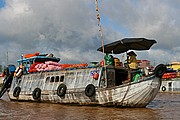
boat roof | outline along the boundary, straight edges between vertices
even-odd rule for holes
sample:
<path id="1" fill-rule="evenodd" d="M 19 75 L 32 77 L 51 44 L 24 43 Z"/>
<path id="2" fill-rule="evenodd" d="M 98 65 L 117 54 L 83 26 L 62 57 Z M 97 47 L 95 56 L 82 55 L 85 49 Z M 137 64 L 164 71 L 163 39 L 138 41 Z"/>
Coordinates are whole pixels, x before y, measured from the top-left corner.
<path id="1" fill-rule="evenodd" d="M 40 56 L 36 56 L 29 58 L 25 58 L 17 60 L 18 63 L 25 62 L 30 62 L 28 61 L 37 62 L 41 62 L 50 61 L 59 62 L 60 60 L 60 58 L 54 57 Z"/>

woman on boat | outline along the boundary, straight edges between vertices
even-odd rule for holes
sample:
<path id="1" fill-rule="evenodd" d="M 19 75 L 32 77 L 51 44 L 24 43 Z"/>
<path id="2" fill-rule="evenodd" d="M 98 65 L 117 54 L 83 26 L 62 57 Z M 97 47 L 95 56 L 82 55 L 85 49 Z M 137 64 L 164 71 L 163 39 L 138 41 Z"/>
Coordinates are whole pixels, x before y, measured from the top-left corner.
<path id="1" fill-rule="evenodd" d="M 136 72 L 135 72 L 138 68 L 136 56 L 137 56 L 133 51 L 129 51 L 131 52 L 127 53 L 127 61 L 126 59 L 127 63 L 128 64 L 124 64 L 127 65 L 128 69 L 129 69 L 128 72 L 128 77 L 126 81 L 125 80 L 125 84 L 126 82 L 130 82 L 133 81 L 133 77 L 134 77 Z"/>
<path id="2" fill-rule="evenodd" d="M 131 69 L 137 69 L 138 68 L 136 56 L 138 56 L 132 51 L 126 54 L 128 55 L 127 59 L 128 57 L 127 62 L 128 64 Z"/>

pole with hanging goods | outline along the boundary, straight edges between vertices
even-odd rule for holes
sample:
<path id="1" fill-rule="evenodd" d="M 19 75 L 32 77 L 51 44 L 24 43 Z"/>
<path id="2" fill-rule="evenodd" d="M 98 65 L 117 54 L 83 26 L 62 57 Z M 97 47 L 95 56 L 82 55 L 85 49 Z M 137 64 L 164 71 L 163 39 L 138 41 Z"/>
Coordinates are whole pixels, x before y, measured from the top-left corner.
<path id="1" fill-rule="evenodd" d="M 100 21 L 101 17 L 100 19 L 100 12 L 98 6 L 98 0 L 95 0 L 96 8 L 97 13 L 98 12 L 96 16 L 97 18 L 99 28 L 100 26 L 99 32 L 100 38 L 102 42 L 102 48 L 104 54 L 104 41 L 102 33 L 102 27 Z"/>
<path id="2" fill-rule="evenodd" d="M 104 45 L 104 41 L 102 32 L 102 28 L 100 20 L 101 20 L 100 16 L 100 12 L 98 6 L 98 0 L 95 0 L 96 7 L 97 15 L 96 15 L 98 23 L 99 29 L 99 35 L 102 42 L 102 50 L 103 54 L 105 54 Z M 104 58 L 103 57 L 104 63 L 103 65 L 105 69 L 105 82 L 106 80 L 105 84 L 107 88 L 107 75 L 106 77 L 107 73 L 106 68 L 106 63 Z"/>

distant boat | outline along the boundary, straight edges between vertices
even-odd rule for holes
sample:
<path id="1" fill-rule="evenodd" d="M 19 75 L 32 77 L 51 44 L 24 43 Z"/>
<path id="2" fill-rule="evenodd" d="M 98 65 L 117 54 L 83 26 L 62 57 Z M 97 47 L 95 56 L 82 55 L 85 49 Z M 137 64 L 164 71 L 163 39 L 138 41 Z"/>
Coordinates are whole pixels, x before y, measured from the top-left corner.
<path id="1" fill-rule="evenodd" d="M 136 82 L 129 82 L 125 83 L 124 81 L 127 80 L 128 74 L 130 74 L 129 68 L 121 66 L 97 64 L 90 65 L 86 63 L 76 64 L 59 64 L 54 56 L 52 59 L 52 56 L 47 59 L 46 56 L 41 56 L 37 55 L 29 58 L 24 58 L 18 61 L 19 66 L 16 70 L 10 87 L 10 91 L 8 92 L 10 100 L 21 101 L 47 102 L 52 103 L 66 104 L 87 105 L 113 106 L 116 107 L 146 107 L 155 97 L 158 92 L 161 85 L 161 78 L 164 73 L 166 69 L 163 64 L 157 65 L 152 74 L 148 76 L 142 76 L 138 78 Z M 139 39 L 134 39 L 134 42 L 139 42 Z M 35 62 L 37 58 L 42 60 Z M 132 72 L 135 74 L 139 70 Z M 151 39 L 146 41 L 151 42 Z"/>
<path id="2" fill-rule="evenodd" d="M 162 82 L 162 86 L 161 84 L 160 92 L 165 92 L 176 93 L 180 93 L 180 78 L 170 78 L 172 79 L 164 80 Z"/>
<path id="3" fill-rule="evenodd" d="M 170 67 L 162 77 L 162 86 L 161 84 L 160 92 L 165 92 L 176 93 L 180 93 L 180 71 L 176 70 L 174 70 L 171 68 Z M 180 65 L 180 64 L 176 64 L 176 65 Z"/>

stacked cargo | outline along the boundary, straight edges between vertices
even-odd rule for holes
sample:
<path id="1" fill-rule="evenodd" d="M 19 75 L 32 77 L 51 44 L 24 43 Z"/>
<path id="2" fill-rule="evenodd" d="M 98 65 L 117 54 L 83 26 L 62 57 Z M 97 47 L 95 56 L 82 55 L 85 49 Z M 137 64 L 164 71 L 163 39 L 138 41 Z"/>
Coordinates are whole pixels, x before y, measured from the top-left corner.
<path id="1" fill-rule="evenodd" d="M 75 64 L 60 64 L 56 62 L 50 61 L 49 61 L 44 62 L 46 63 L 36 62 L 31 65 L 29 70 L 28 71 L 29 73 L 36 72 L 49 71 L 56 70 L 60 70 L 70 68 L 82 68 L 88 66 L 88 64 L 87 63 Z"/>
<path id="2" fill-rule="evenodd" d="M 169 72 L 171 73 L 166 73 L 161 77 L 164 79 L 176 78 L 177 76 L 177 72 Z"/>

